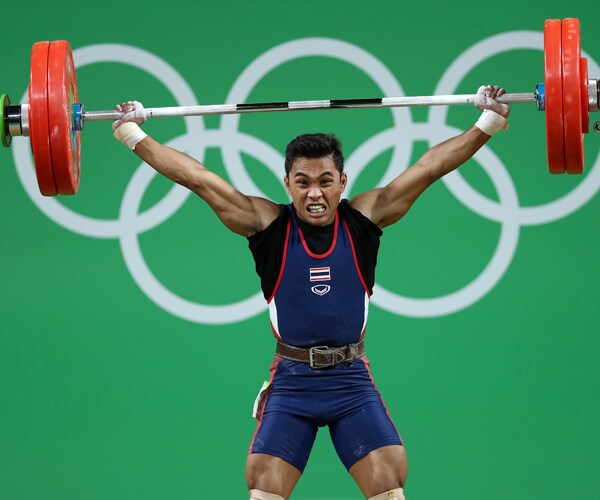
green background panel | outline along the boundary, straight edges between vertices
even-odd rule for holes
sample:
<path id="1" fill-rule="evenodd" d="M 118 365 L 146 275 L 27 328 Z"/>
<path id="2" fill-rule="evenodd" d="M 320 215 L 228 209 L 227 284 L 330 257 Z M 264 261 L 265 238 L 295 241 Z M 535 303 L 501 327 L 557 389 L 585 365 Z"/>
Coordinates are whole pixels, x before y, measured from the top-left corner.
<path id="1" fill-rule="evenodd" d="M 79 195 L 53 201 L 90 220 L 74 227 L 28 194 L 18 166 L 26 139 L 16 137 L 11 148 L 0 151 L 0 224 L 0 499 L 25 500 L 247 498 L 243 466 L 255 423 L 251 416 L 252 403 L 272 360 L 274 345 L 264 307 L 235 322 L 227 312 L 192 321 L 170 311 L 146 293 L 125 257 L 133 240 L 151 273 L 169 291 L 188 303 L 188 312 L 198 304 L 215 307 L 248 299 L 260 291 L 246 240 L 226 231 L 209 208 L 191 195 L 172 210 L 161 203 L 173 188 L 113 139 L 109 122 L 88 123 L 82 133 L 82 180 Z M 481 198 L 469 206 L 441 181 L 430 188 L 401 222 L 385 231 L 378 265 L 377 286 L 420 303 L 452 294 L 471 284 L 490 263 L 504 231 L 512 226 L 516 248 L 489 291 L 448 313 L 424 317 L 383 307 L 376 291 L 370 311 L 367 344 L 375 378 L 407 446 L 410 470 L 406 498 L 491 499 L 597 498 L 600 445 L 600 320 L 598 159 L 600 136 L 591 132 L 585 139 L 587 173 L 582 176 L 551 176 L 546 173 L 544 116 L 531 104 L 512 105 L 510 129 L 489 142 L 489 155 L 479 155 L 460 169 L 463 178 Z M 28 87 L 30 46 L 37 40 L 69 39 L 76 53 L 97 44 L 121 44 L 143 49 L 173 67 L 201 104 L 225 103 L 241 74 L 255 59 L 279 44 L 310 37 L 327 38 L 358 46 L 385 66 L 406 95 L 432 95 L 448 67 L 470 47 L 493 35 L 522 30 L 541 33 L 545 18 L 579 17 L 583 51 L 599 62 L 598 5 L 580 0 L 544 2 L 543 11 L 525 3 L 437 2 L 275 1 L 247 2 L 43 2 L 34 0 L 10 4 L 10 22 L 4 23 L 5 63 L 0 76 L 0 91 L 18 103 Z M 223 135 L 224 117 L 195 118 L 196 128 L 189 133 L 184 119 L 154 120 L 144 128 L 161 142 L 176 141 L 234 184 L 241 174 L 231 165 L 231 154 L 239 150 L 242 164 L 255 186 L 277 202 L 288 202 L 281 185 L 283 149 L 292 137 L 307 131 L 335 132 L 342 139 L 349 166 L 362 144 L 394 125 L 390 110 L 345 110 L 245 115 L 238 121 L 243 136 Z M 248 89 L 248 102 L 382 96 L 381 87 L 358 66 L 332 57 L 310 56 L 281 63 Z M 431 137 L 445 138 L 472 125 L 478 112 L 466 106 L 449 109 L 445 129 L 426 107 L 408 110 L 396 129 L 398 154 L 395 164 L 391 147 L 377 152 L 356 174 L 350 195 L 375 186 L 389 168 L 398 174 L 432 145 Z M 174 89 L 134 64 L 105 61 L 78 67 L 79 95 L 87 110 L 109 109 L 122 100 L 139 99 L 148 107 L 178 105 Z M 512 92 L 531 92 L 543 78 L 543 56 L 540 50 L 522 49 L 499 53 L 464 71 L 456 93 L 472 93 L 482 83 L 499 83 Z M 337 458 L 326 431 L 319 434 L 308 466 L 292 497 L 299 499 L 358 499 L 362 495 Z M 140 220 L 125 217 L 139 175 L 148 176 L 148 186 L 140 196 Z M 120 237 L 90 235 L 85 231 L 101 220 L 119 222 Z M 495 218 L 480 215 L 483 204 L 493 204 Z M 141 218 L 160 217 L 161 222 L 141 228 Z M 563 210 L 556 202 L 568 196 L 571 210 Z"/>

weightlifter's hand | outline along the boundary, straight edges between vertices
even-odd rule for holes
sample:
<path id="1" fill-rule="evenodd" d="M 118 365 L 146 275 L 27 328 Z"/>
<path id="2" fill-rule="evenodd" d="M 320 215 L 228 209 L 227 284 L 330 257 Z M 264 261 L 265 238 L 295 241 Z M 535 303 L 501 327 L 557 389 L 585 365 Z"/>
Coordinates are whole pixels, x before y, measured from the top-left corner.
<path id="1" fill-rule="evenodd" d="M 140 129 L 139 125 L 143 124 L 146 120 L 144 108 L 140 102 L 136 101 L 128 101 L 115 106 L 115 110 L 124 113 L 123 117 L 113 122 L 112 126 L 115 138 L 119 140 L 131 150 L 135 150 L 136 145 L 148 135 Z"/>
<path id="2" fill-rule="evenodd" d="M 476 94 L 474 105 L 483 112 L 486 109 L 494 112 L 506 118 L 509 116 L 510 108 L 509 104 L 497 102 L 496 98 L 506 93 L 504 89 L 496 86 L 488 85 L 480 86 Z"/>
<path id="3" fill-rule="evenodd" d="M 133 122 L 141 126 L 146 120 L 145 111 L 143 105 L 137 101 L 128 101 L 123 103 L 122 103 L 115 106 L 115 110 L 124 113 L 124 116 L 118 120 L 114 121 L 112 125 L 113 130 L 115 130 L 121 125 L 126 122 Z"/>
<path id="4" fill-rule="evenodd" d="M 492 136 L 500 130 L 505 131 L 508 127 L 507 119 L 510 112 L 510 105 L 498 102 L 496 98 L 504 94 L 505 90 L 497 86 L 486 85 L 479 87 L 475 97 L 474 105 L 483 112 L 483 113 L 474 125 L 487 135 Z"/>

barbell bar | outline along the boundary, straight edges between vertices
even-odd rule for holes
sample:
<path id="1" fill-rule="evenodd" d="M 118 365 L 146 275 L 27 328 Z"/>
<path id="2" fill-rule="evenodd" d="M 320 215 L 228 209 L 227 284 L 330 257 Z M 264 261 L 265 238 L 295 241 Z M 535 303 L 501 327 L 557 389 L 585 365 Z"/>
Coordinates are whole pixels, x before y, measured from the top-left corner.
<path id="1" fill-rule="evenodd" d="M 455 95 L 417 96 L 359 99 L 321 100 L 277 102 L 242 104 L 227 104 L 149 108 L 144 110 L 147 118 L 211 115 L 240 114 L 258 112 L 313 110 L 361 108 L 380 108 L 470 104 L 474 104 L 475 94 Z M 123 113 L 111 110 L 86 112 L 81 110 L 81 121 L 117 120 L 122 117 Z M 535 93 L 515 93 L 502 95 L 497 101 L 505 103 L 526 102 L 536 102 L 537 99 Z"/>
<path id="2" fill-rule="evenodd" d="M 14 136 L 29 136 L 40 192 L 46 196 L 77 193 L 80 181 L 80 164 L 81 132 L 86 121 L 118 120 L 124 114 L 113 110 L 97 111 L 86 111 L 79 100 L 75 68 L 70 44 L 66 40 L 36 42 L 32 48 L 27 104 L 12 105 L 7 95 L 0 96 L 0 138 L 3 145 L 9 147 Z M 545 111 L 548 166 L 550 173 L 582 174 L 584 165 L 583 134 L 589 132 L 589 112 L 598 112 L 600 96 L 598 79 L 588 79 L 586 58 L 581 58 L 580 25 L 578 18 L 548 19 L 544 24 L 544 83 L 539 83 L 534 92 L 505 94 L 498 98 L 498 102 L 509 103 L 535 102 L 538 110 Z M 363 108 L 379 108 L 474 104 L 475 94 L 420 96 L 230 104 L 145 108 L 147 118 L 236 114 L 263 112 Z M 600 133 L 600 122 L 596 122 L 592 128 Z"/>

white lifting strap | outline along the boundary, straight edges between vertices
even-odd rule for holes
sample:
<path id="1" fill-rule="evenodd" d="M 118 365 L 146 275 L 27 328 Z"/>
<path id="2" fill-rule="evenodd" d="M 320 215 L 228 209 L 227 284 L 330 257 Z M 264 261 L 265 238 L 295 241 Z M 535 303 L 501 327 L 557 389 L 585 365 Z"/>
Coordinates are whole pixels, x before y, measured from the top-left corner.
<path id="1" fill-rule="evenodd" d="M 251 489 L 249 493 L 250 493 L 250 500 L 285 500 L 284 498 L 278 495 L 270 493 L 255 489 Z"/>
<path id="2" fill-rule="evenodd" d="M 404 496 L 402 488 L 396 488 L 396 489 L 385 492 L 372 497 L 368 500 L 405 500 L 405 496 Z"/>

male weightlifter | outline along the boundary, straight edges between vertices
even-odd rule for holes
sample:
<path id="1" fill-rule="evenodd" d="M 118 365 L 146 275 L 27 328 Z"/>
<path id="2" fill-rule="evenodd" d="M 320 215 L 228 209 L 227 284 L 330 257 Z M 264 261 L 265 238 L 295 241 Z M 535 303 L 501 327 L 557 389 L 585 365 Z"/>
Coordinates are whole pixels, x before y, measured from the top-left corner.
<path id="1" fill-rule="evenodd" d="M 400 220 L 427 187 L 471 158 L 497 131 L 506 129 L 510 107 L 495 100 L 505 91 L 497 86 L 481 86 L 474 104 L 483 112 L 475 124 L 465 132 L 431 148 L 416 163 L 385 186 L 362 193 L 349 200 L 340 199 L 347 183 L 340 143 L 334 135 L 310 134 L 299 136 L 286 147 L 284 184 L 292 200 L 290 205 L 281 205 L 263 198 L 245 195 L 194 159 L 155 141 L 138 127 L 146 121 L 143 106 L 133 100 L 115 107 L 125 115 L 113 123 L 114 135 L 158 172 L 191 190 L 208 203 L 227 228 L 247 238 L 270 312 L 271 327 L 277 341 L 276 355 L 271 366 L 270 384 L 262 390 L 255 406 L 258 422 L 247 457 L 246 476 L 251 500 L 282 500 L 290 496 L 306 465 L 318 428 L 327 425 L 337 454 L 368 500 L 404 499 L 403 490 L 407 474 L 407 460 L 403 443 L 374 384 L 363 344 L 369 300 L 375 280 L 375 267 L 382 229 Z"/>

